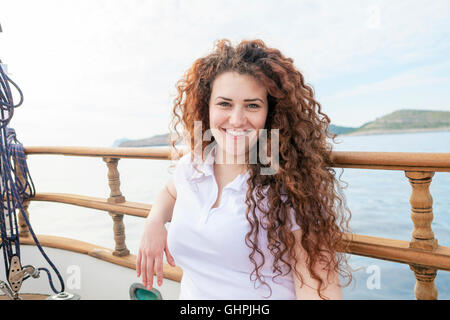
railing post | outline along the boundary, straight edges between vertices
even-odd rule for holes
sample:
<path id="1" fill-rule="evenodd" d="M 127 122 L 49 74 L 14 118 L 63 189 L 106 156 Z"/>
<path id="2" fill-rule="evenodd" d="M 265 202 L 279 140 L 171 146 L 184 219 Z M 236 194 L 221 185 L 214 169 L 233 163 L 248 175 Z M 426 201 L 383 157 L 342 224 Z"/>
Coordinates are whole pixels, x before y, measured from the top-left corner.
<path id="1" fill-rule="evenodd" d="M 19 233 L 19 237 L 26 237 L 30 236 L 29 228 L 28 227 L 26 223 L 24 218 L 21 213 L 20 210 L 17 210 L 18 220 Z M 20 181 L 24 186 L 26 182 L 26 181 L 21 170 L 19 165 L 17 161 L 14 161 L 14 166 Z M 30 202 L 28 199 L 22 202 L 22 206 L 24 209 L 25 214 L 29 222 L 29 214 L 28 209 Z M 25 155 L 25 159 L 27 159 L 27 155 Z M 29 187 L 27 191 L 28 192 L 30 192 Z"/>
<path id="2" fill-rule="evenodd" d="M 108 178 L 109 186 L 111 191 L 110 196 L 108 199 L 108 202 L 115 203 L 120 203 L 125 202 L 125 198 L 122 194 L 120 190 L 120 179 L 119 172 L 117 168 L 119 158 L 113 158 L 105 157 L 102 159 L 106 162 L 108 169 Z M 125 227 L 123 223 L 123 214 L 113 212 L 109 212 L 109 213 L 113 220 L 114 225 L 113 225 L 115 244 L 115 250 L 112 255 L 119 256 L 126 256 L 130 253 L 126 246 L 125 241 Z"/>
<path id="3" fill-rule="evenodd" d="M 20 212 L 18 214 L 19 233 L 19 237 L 29 237 L 30 235 L 29 229 L 24 218 Z M 29 200 L 25 200 L 22 204 L 23 207 L 28 221 L 30 221 L 29 217 L 29 213 L 28 209 L 30 201 Z"/>
<path id="4" fill-rule="evenodd" d="M 411 210 L 411 217 L 414 224 L 414 228 L 412 234 L 412 238 L 408 247 L 422 250 L 431 251 L 437 248 L 439 242 L 435 239 L 431 226 L 433 219 L 433 209 L 432 211 L 433 199 L 429 190 L 434 172 L 405 171 L 405 176 L 408 178 L 412 188 L 412 193 L 410 198 Z M 414 290 L 416 299 L 421 300 L 435 300 L 438 296 L 438 292 L 434 282 L 437 272 L 435 268 L 429 268 L 412 264 L 409 266 L 414 273 L 416 278 L 416 284 Z"/>

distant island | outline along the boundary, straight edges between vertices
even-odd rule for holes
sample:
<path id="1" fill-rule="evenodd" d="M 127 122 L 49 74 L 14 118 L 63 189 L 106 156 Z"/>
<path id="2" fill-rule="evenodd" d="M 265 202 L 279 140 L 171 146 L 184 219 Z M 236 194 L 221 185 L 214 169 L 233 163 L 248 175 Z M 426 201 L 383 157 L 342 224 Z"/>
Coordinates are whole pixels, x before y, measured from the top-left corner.
<path id="1" fill-rule="evenodd" d="M 122 139 L 116 140 L 113 144 L 114 147 L 140 147 L 161 146 L 168 146 L 169 144 L 169 134 L 167 133 L 168 134 L 155 135 L 149 138 L 140 139 L 136 140 Z"/>
<path id="2" fill-rule="evenodd" d="M 376 134 L 399 133 L 411 132 L 434 131 L 445 131 L 450 130 L 450 111 L 432 111 L 424 110 L 402 109 L 376 119 L 373 121 L 366 123 L 359 127 L 347 127 L 330 124 L 330 131 L 338 135 L 363 135 Z M 125 138 L 114 141 L 113 147 L 139 147 L 162 146 L 168 146 L 169 134 L 161 134 L 148 138 L 136 140 L 125 139 Z"/>
<path id="3" fill-rule="evenodd" d="M 370 122 L 366 123 L 359 127 L 345 133 L 345 135 L 359 135 L 376 134 L 399 133 L 412 132 L 435 131 L 445 131 L 450 130 L 450 111 L 439 111 L 417 110 L 404 109 L 396 111 Z"/>

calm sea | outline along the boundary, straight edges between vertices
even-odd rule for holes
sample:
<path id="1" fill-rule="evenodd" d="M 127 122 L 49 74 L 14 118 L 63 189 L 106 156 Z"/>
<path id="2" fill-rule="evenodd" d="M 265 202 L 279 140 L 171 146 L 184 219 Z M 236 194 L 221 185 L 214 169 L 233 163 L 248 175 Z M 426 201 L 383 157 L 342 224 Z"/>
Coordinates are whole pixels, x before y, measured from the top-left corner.
<path id="1" fill-rule="evenodd" d="M 338 174 L 342 173 L 341 179 L 347 183 L 345 191 L 348 206 L 353 214 L 350 226 L 355 233 L 410 241 L 413 226 L 410 216 L 410 200 L 411 188 L 407 179 L 402 171 L 393 171 L 350 169 L 336 169 Z M 91 158 L 33 155 L 28 157 L 28 164 L 37 192 L 69 193 L 99 197 L 109 197 L 106 165 L 100 158 Z M 89 242 L 110 248 L 114 248 L 112 220 L 106 212 L 67 205 L 41 202 L 32 202 L 29 208 L 31 221 L 36 233 L 63 236 Z M 414 291 L 415 277 L 408 265 L 351 255 L 350 264 L 355 269 L 353 282 L 344 291 L 344 299 L 414 299 Z M 339 137 L 334 149 L 338 151 L 380 151 L 403 152 L 450 152 L 450 131 L 434 132 Z M 169 169 L 170 161 L 124 159 L 119 162 L 121 181 L 121 191 L 128 201 L 151 203 L 160 189 L 170 176 Z M 434 219 L 432 225 L 435 236 L 441 245 L 450 245 L 450 173 L 438 173 L 434 177 L 430 188 L 433 198 L 433 207 Z M 127 216 L 123 218 L 126 226 L 127 245 L 133 254 L 137 252 L 143 227 L 143 219 Z M 439 299 L 450 299 L 450 272 L 439 271 L 435 282 L 439 292 Z"/>

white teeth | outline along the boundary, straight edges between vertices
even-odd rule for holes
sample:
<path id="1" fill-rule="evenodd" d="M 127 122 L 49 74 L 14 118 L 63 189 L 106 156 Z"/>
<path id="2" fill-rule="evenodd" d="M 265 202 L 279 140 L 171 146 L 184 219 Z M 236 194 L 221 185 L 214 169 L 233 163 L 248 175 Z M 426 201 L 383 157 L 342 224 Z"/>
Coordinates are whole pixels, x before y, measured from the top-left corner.
<path id="1" fill-rule="evenodd" d="M 249 130 L 237 131 L 229 129 L 228 129 L 225 131 L 229 134 L 236 136 L 242 136 L 246 135 L 252 131 L 251 129 Z"/>

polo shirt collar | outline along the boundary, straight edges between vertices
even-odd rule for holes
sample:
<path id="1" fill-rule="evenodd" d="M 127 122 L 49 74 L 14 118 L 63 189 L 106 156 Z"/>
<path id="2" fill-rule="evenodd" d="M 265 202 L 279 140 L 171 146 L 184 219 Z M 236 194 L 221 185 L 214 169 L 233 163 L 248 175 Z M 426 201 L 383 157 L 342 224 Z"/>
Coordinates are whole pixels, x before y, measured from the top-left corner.
<path id="1" fill-rule="evenodd" d="M 206 157 L 205 161 L 201 162 L 202 161 L 193 161 L 198 164 L 197 169 L 202 172 L 199 172 L 192 167 L 192 174 L 190 178 L 191 181 L 196 183 L 200 182 L 205 178 L 214 175 L 214 164 L 216 153 L 217 148 L 217 144 L 215 144 L 208 153 Z M 250 173 L 248 170 L 246 173 L 240 174 L 232 181 L 225 187 L 232 189 L 236 191 L 244 191 L 247 187 L 247 181 L 250 177 Z"/>
<path id="2" fill-rule="evenodd" d="M 194 160 L 192 164 L 192 174 L 190 178 L 191 181 L 195 181 L 196 182 L 201 180 L 205 177 L 210 176 L 214 174 L 214 166 L 215 154 L 217 146 L 217 144 L 216 143 L 208 153 L 204 162 L 198 156 L 194 154 Z M 193 167 L 196 163 L 196 166 L 197 170 Z"/>

